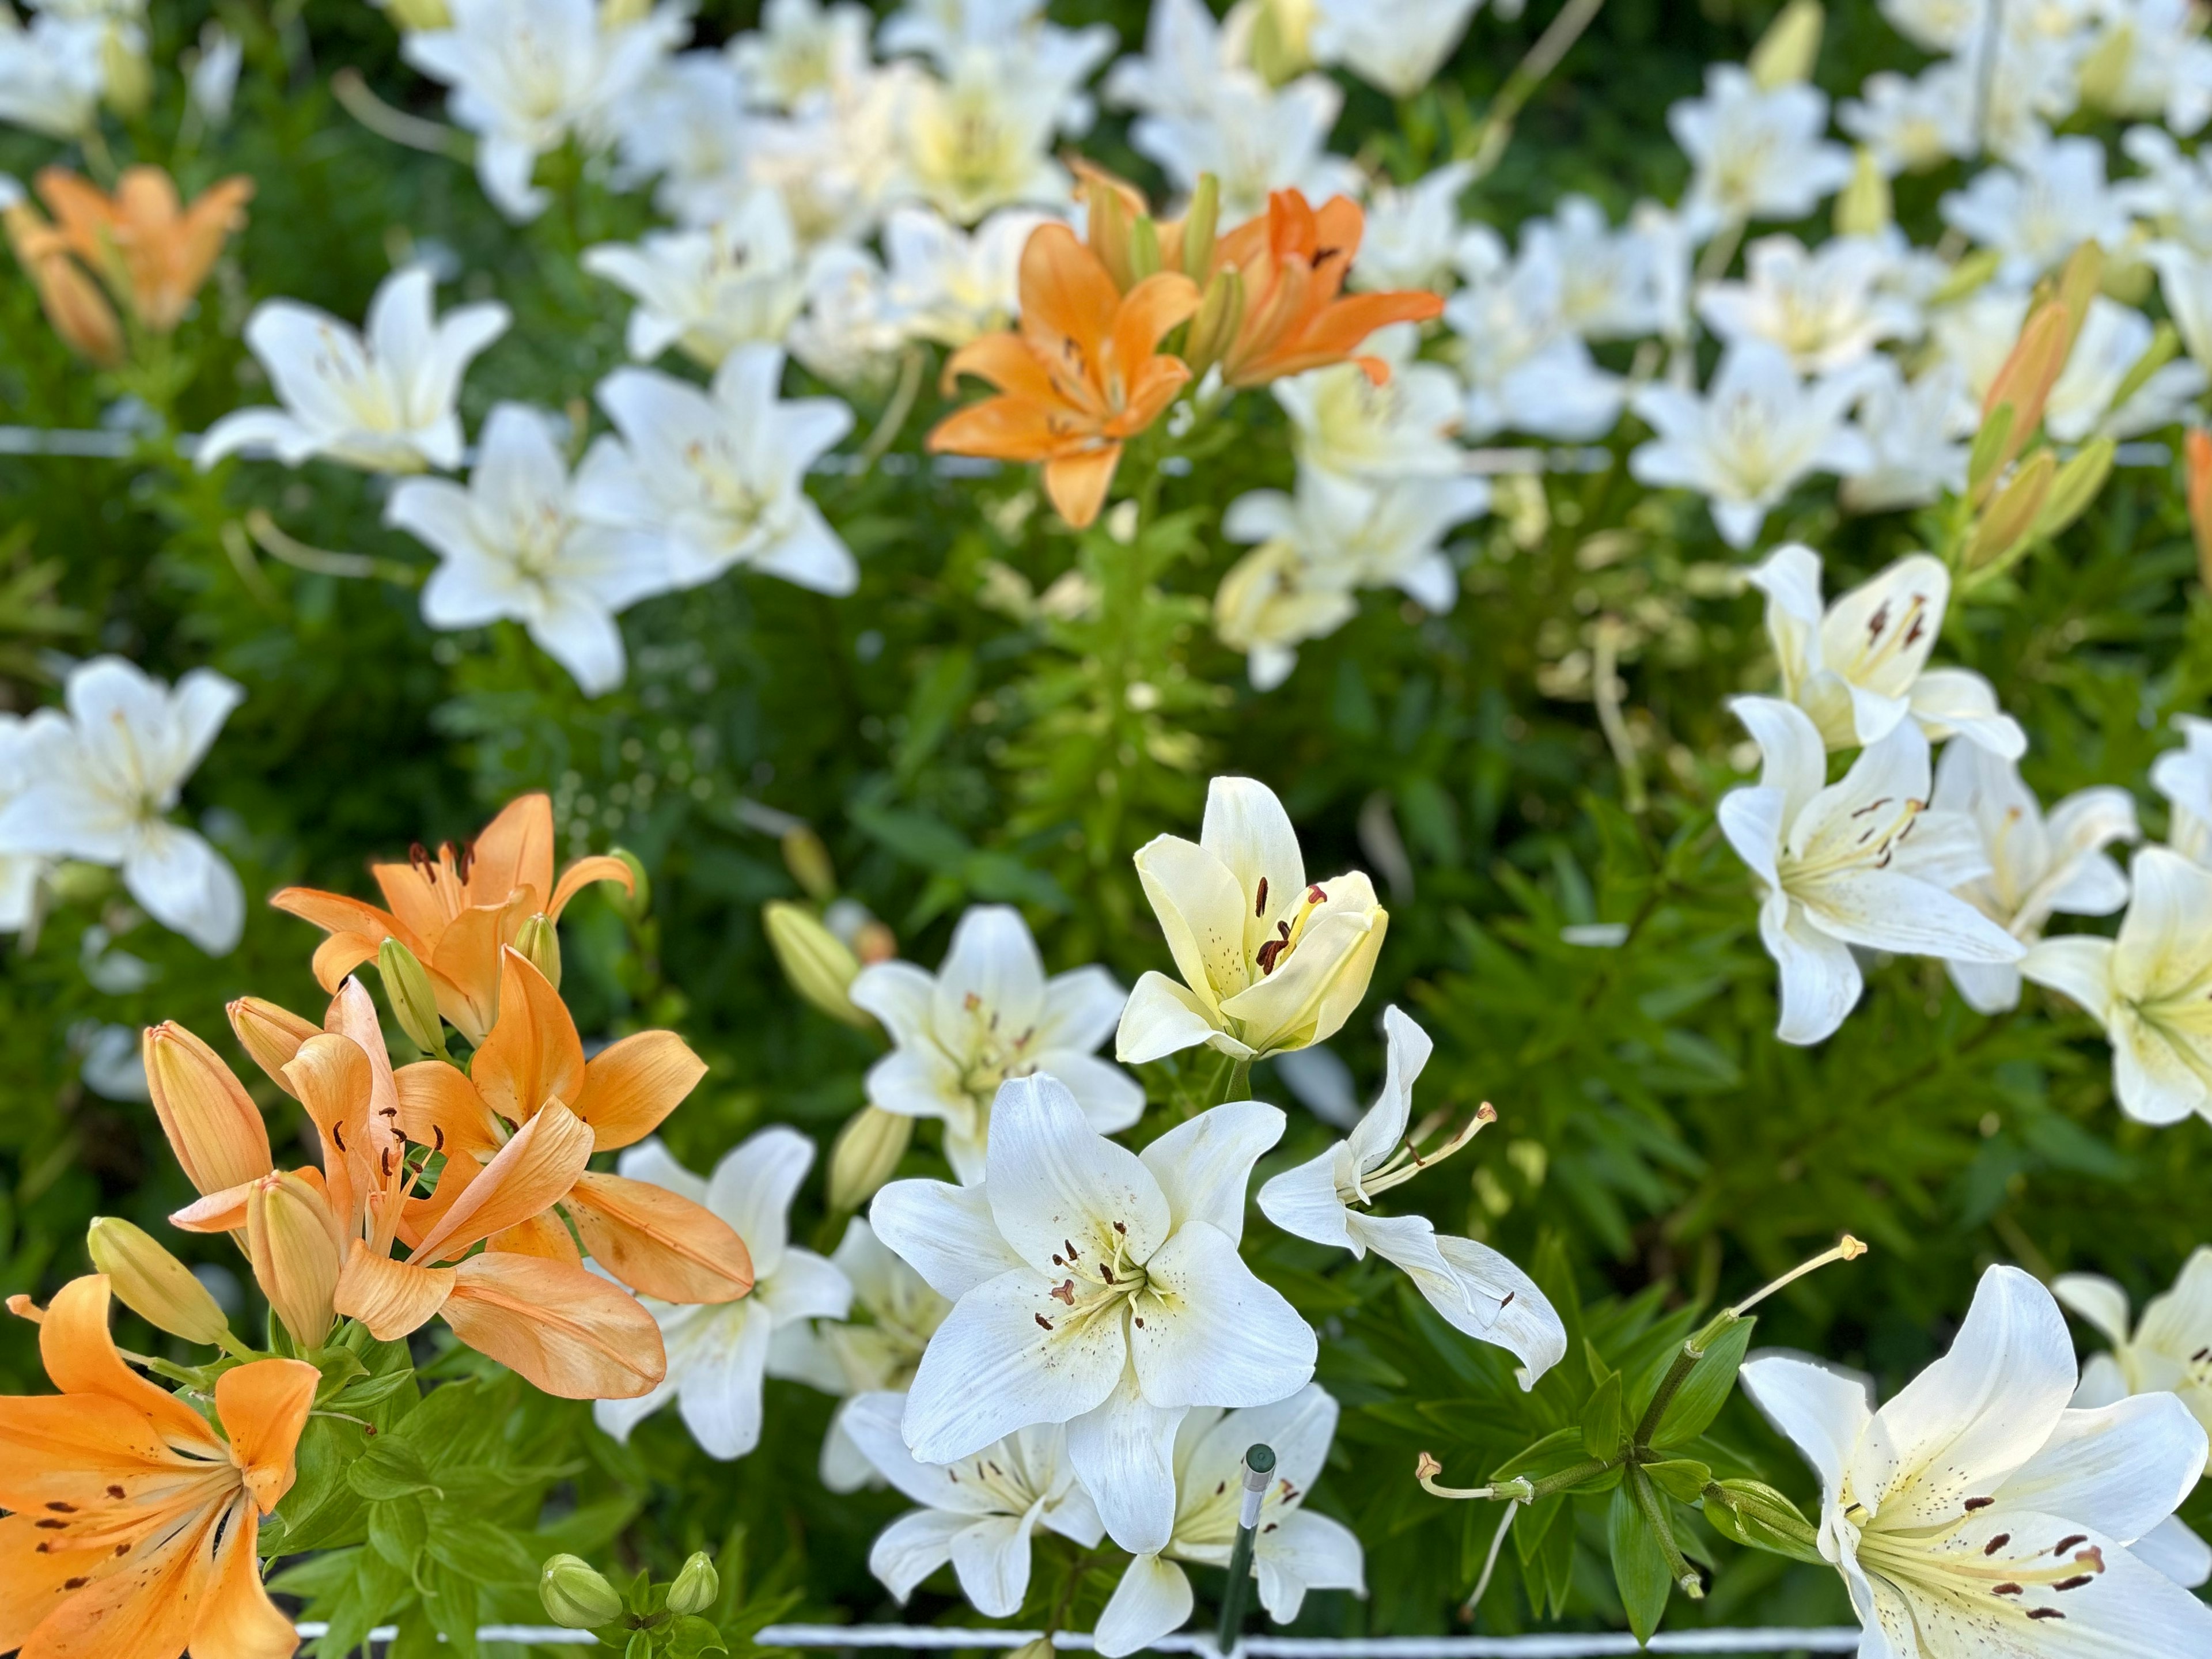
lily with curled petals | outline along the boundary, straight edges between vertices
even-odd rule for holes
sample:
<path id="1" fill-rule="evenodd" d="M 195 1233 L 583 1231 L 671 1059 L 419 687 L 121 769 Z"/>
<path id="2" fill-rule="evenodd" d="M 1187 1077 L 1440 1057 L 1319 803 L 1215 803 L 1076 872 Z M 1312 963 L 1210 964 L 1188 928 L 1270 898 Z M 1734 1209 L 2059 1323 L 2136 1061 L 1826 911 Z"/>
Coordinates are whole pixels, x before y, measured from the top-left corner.
<path id="1" fill-rule="evenodd" d="M 2139 850 L 2130 866 L 2131 896 L 2115 939 L 2075 935 L 2041 940 L 2019 964 L 2023 977 L 2065 994 L 2103 1024 L 2113 1054 L 2115 1096 L 2123 1112 L 2142 1122 L 2163 1125 L 2181 1121 L 2193 1111 L 2212 1119 L 2212 872 L 2167 848 L 2154 847 Z"/>
<path id="2" fill-rule="evenodd" d="M 1875 743 L 1909 715 L 1935 740 L 1955 732 L 2008 760 L 2025 753 L 2026 736 L 2015 720 L 2000 712 L 1990 682 L 1970 670 L 1929 668 L 1926 664 L 1942 629 L 1949 594 L 1949 573 L 1942 561 L 1928 554 L 1911 554 L 1822 609 L 1820 556 L 1802 544 L 1790 543 L 1747 573 L 1747 580 L 1767 596 L 1766 626 L 1781 668 L 1784 697 L 1808 714 L 1831 749 Z"/>
<path id="3" fill-rule="evenodd" d="M 139 325 L 157 335 L 175 330 L 230 236 L 245 225 L 245 204 L 253 196 L 253 180 L 239 175 L 211 185 L 185 208 L 169 174 L 155 166 L 136 166 L 125 170 L 112 197 L 77 174 L 54 167 L 41 170 L 36 186 L 56 216 L 51 234 L 58 247 L 100 279 L 112 295 L 129 308 Z"/>
<path id="4" fill-rule="evenodd" d="M 2051 1293 L 2017 1267 L 1989 1268 L 1950 1351 L 1877 1411 L 1867 1380 L 1796 1358 L 1756 1355 L 1741 1368 L 1745 1391 L 1819 1473 L 1823 1490 L 1818 1549 L 1842 1573 L 1865 1635 L 1860 1652 L 1894 1659 L 1977 1659 L 1997 1653 L 2033 1659 L 2212 1653 L 2212 1611 L 2128 1547 L 2159 1528 L 2196 1484 L 2206 1463 L 2206 1432 L 2177 1399 L 2152 1394 L 2095 1410 L 2068 1409 L 2077 1380 L 2071 1341 Z"/>
<path id="5" fill-rule="evenodd" d="M 1078 528 L 1091 525 L 1102 508 L 1125 442 L 1150 426 L 1191 377 L 1186 363 L 1157 350 L 1161 338 L 1198 310 L 1198 289 L 1180 271 L 1161 270 L 1121 294 L 1103 261 L 1064 224 L 1048 222 L 1032 232 L 1021 254 L 1019 331 L 984 335 L 954 353 L 945 368 L 945 383 L 970 374 L 996 388 L 996 395 L 946 417 L 928 435 L 930 451 L 1042 463 L 1045 489 L 1063 519 Z"/>
<path id="6" fill-rule="evenodd" d="M 1370 1250 L 1404 1270 L 1427 1301 L 1456 1329 L 1510 1351 L 1522 1361 L 1518 1379 L 1527 1390 L 1566 1352 L 1567 1336 L 1560 1319 L 1534 1281 L 1498 1251 L 1471 1239 L 1441 1236 L 1423 1215 L 1381 1216 L 1370 1212 L 1375 1196 L 1410 1179 L 1465 1146 L 1496 1115 L 1485 1104 L 1463 1129 L 1425 1153 L 1415 1144 L 1440 1124 L 1409 1130 L 1413 1089 L 1434 1047 L 1426 1032 L 1394 1006 L 1384 1012 L 1387 1073 L 1383 1091 L 1347 1137 L 1307 1163 L 1270 1179 L 1259 1191 L 1258 1206 L 1273 1223 L 1295 1236 L 1349 1250 L 1357 1260 Z"/>
<path id="7" fill-rule="evenodd" d="M 1066 1453 L 1066 1430 L 1057 1425 L 1028 1427 L 950 1466 L 916 1460 L 900 1436 L 904 1396 L 879 1391 L 854 1399 L 842 1419 L 860 1450 L 883 1478 L 923 1507 L 902 1516 L 879 1534 L 870 1553 L 869 1568 L 902 1603 L 930 1573 L 950 1562 L 963 1594 L 976 1611 L 989 1618 L 1010 1618 L 1020 1610 L 1030 1577 L 1032 1535 L 1040 1524 L 1086 1549 L 1097 1547 L 1104 1531 L 1096 1507 L 1079 1481 Z"/>
<path id="8" fill-rule="evenodd" d="M 879 962 L 863 969 L 848 992 L 854 1005 L 880 1019 L 896 1046 L 867 1073 L 868 1100 L 884 1111 L 943 1120 L 945 1155 L 964 1182 L 982 1180 L 992 1103 L 1005 1080 L 1048 1072 L 1070 1090 L 1093 1128 L 1106 1134 L 1133 1126 L 1143 1111 L 1144 1091 L 1133 1077 L 1092 1053 L 1115 1028 L 1126 996 L 1107 969 L 1093 965 L 1047 979 L 1034 939 L 1017 908 L 994 905 L 973 907 L 963 915 L 936 975 L 904 962 Z"/>
<path id="9" fill-rule="evenodd" d="M 550 798 L 540 792 L 511 801 L 474 840 L 444 843 L 434 855 L 417 843 L 406 861 L 371 865 L 388 909 L 337 894 L 299 887 L 283 889 L 270 900 L 276 908 L 320 927 L 329 936 L 314 954 L 314 972 L 325 990 L 333 991 L 390 937 L 406 945 L 428 972 L 441 1014 L 472 1043 L 482 1042 L 498 1012 L 501 948 L 516 941 L 525 923 L 540 913 L 556 924 L 569 900 L 592 882 L 614 881 L 630 892 L 635 884 L 628 865 L 611 854 L 581 857 L 555 875 L 555 827 Z"/>
<path id="10" fill-rule="evenodd" d="M 2035 945 L 2051 915 L 2108 915 L 2126 905 L 2129 890 L 2125 875 L 2104 848 L 2115 842 L 2138 839 L 2133 797 L 2124 789 L 2105 786 L 2079 791 L 2055 805 L 2047 818 L 2012 762 L 1972 743 L 1952 742 L 1936 768 L 1931 805 L 1936 811 L 1963 814 L 1976 825 L 1992 872 L 1955 890 L 2025 945 Z M 2014 963 L 1946 963 L 1951 978 L 1970 1005 L 1982 1013 L 2000 1013 L 2018 1005 L 2021 972 Z"/>
<path id="11" fill-rule="evenodd" d="M 214 1425 L 178 1397 L 129 1370 L 108 1333 L 110 1281 L 97 1273 L 72 1280 L 58 1293 L 40 1323 L 40 1354 L 56 1395 L 0 1398 L 0 1506 L 12 1512 L 0 1520 L 0 1647 L 38 1659 L 171 1659 L 187 1648 L 195 1659 L 283 1659 L 295 1650 L 298 1632 L 262 1587 L 257 1547 L 260 1524 L 294 1485 L 295 1448 L 320 1379 L 313 1365 L 286 1358 L 261 1359 L 225 1370 L 213 1387 Z"/>
<path id="12" fill-rule="evenodd" d="M 1358 1537 L 1344 1523 L 1300 1507 L 1324 1466 L 1339 1415 L 1339 1405 L 1319 1384 L 1312 1384 L 1276 1404 L 1234 1411 L 1194 1410 L 1178 1430 L 1175 1451 L 1177 1501 L 1173 1534 L 1164 1549 L 1133 1559 L 1098 1619 L 1095 1634 L 1097 1653 L 1113 1659 L 1152 1645 L 1188 1621 L 1194 1601 L 1188 1577 L 1176 1563 L 1227 1567 L 1241 1518 L 1243 1457 L 1255 1442 L 1271 1447 L 1277 1456 L 1273 1476 L 1261 1498 L 1251 1565 L 1262 1607 L 1278 1625 L 1295 1620 L 1309 1589 L 1341 1589 L 1364 1595 L 1364 1559 Z"/>
<path id="13" fill-rule="evenodd" d="M 1318 1346 L 1314 1332 L 1279 1293 L 1257 1278 L 1239 1255 L 1249 1173 L 1285 1127 L 1279 1109 L 1249 1101 L 1211 1108 L 1133 1153 L 1096 1133 L 1064 1085 L 1044 1075 L 1006 1083 L 994 1106 L 984 1182 L 967 1188 L 921 1179 L 892 1182 L 876 1195 L 870 1218 L 877 1234 L 954 1305 L 922 1356 L 902 1418 L 903 1438 L 923 1462 L 953 1463 L 1030 1425 L 1066 1423 L 1070 1459 L 1115 1542 L 1133 1551 L 1158 1551 L 1171 1537 L 1175 1512 L 1173 1437 L 1192 1407 L 1264 1405 L 1293 1394 L 1310 1379 Z"/>
<path id="14" fill-rule="evenodd" d="M 727 1462 L 754 1450 L 762 1434 L 763 1378 L 785 1373 L 774 1362 L 777 1332 L 802 1329 L 808 1319 L 842 1319 L 849 1310 L 854 1287 L 831 1261 L 788 1243 L 789 1208 L 816 1155 L 813 1141 L 793 1129 L 776 1125 L 751 1136 L 723 1156 L 710 1179 L 702 1179 L 677 1162 L 656 1138 L 626 1151 L 618 1166 L 623 1180 L 659 1189 L 702 1210 L 743 1237 L 750 1253 L 753 1289 L 746 1297 L 690 1306 L 647 1299 L 670 1356 L 667 1376 L 654 1390 L 634 1399 L 602 1401 L 593 1410 L 600 1429 L 625 1443 L 635 1425 L 673 1400 L 695 1440 L 709 1455 Z"/>
<path id="15" fill-rule="evenodd" d="M 1732 791 L 1721 801 L 1717 818 L 1723 835 L 1753 872 L 1759 892 L 1761 939 L 1781 969 L 1779 1035 L 1787 1042 L 1809 1045 L 1832 1035 L 1856 1003 L 1863 984 L 1852 945 L 1974 963 L 2018 963 L 2025 953 L 2021 943 L 1953 891 L 1992 873 L 1972 821 L 1959 813 L 1930 811 L 1929 749 L 1917 725 L 1905 720 L 1863 750 L 1842 780 L 1826 786 L 1826 750 L 1810 717 L 1795 704 L 1764 697 L 1737 697 L 1729 703 L 1763 751 L 1759 783 Z"/>
<path id="16" fill-rule="evenodd" d="M 1364 994 L 1389 923 L 1367 875 L 1356 872 L 1309 884 L 1296 832 L 1277 797 L 1266 786 L 1249 779 L 1222 777 L 1212 781 L 1199 842 L 1163 835 L 1138 850 L 1133 862 L 1183 980 L 1180 983 L 1155 970 L 1141 975 L 1124 1010 L 1116 1038 L 1118 1060 L 1140 1064 L 1203 1042 L 1240 1063 L 1326 1040 L 1338 1030 Z"/>

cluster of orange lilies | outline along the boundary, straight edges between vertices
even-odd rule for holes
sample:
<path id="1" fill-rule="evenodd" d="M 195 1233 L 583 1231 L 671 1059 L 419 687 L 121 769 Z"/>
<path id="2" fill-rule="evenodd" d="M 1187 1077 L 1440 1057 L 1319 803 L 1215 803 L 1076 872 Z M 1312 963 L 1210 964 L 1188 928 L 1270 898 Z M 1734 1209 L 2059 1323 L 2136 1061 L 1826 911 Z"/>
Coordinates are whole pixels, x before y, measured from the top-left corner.
<path id="1" fill-rule="evenodd" d="M 319 1024 L 258 998 L 230 1005 L 238 1043 L 275 1086 L 304 1107 L 319 1139 L 320 1164 L 279 1170 L 260 1108 L 210 1044 L 174 1023 L 147 1030 L 143 1054 L 154 1103 L 172 1147 L 200 1198 L 170 1218 L 182 1230 L 231 1234 L 269 1302 L 289 1353 L 261 1358 L 223 1329 L 220 1345 L 247 1361 L 222 1371 L 212 1397 L 218 1429 L 171 1392 L 130 1370 L 107 1333 L 111 1293 L 161 1328 L 204 1340 L 204 1323 L 167 1316 L 160 1273 L 75 1279 L 43 1311 L 16 1297 L 14 1310 L 40 1321 L 41 1355 L 58 1395 L 1 1399 L 0 1650 L 168 1659 L 180 1650 L 229 1659 L 289 1654 L 295 1633 L 261 1589 L 255 1529 L 292 1484 L 294 1452 L 320 1378 L 313 1359 L 345 1319 L 389 1341 L 441 1317 L 459 1340 L 564 1398 L 631 1398 L 657 1387 L 666 1372 L 661 1333 L 637 1295 L 681 1304 L 727 1303 L 750 1292 L 754 1273 L 745 1241 L 704 1207 L 658 1187 L 588 1169 L 592 1156 L 650 1134 L 702 1077 L 706 1066 L 675 1033 L 647 1030 L 586 1057 L 558 988 L 550 923 L 583 884 L 635 880 L 621 858 L 581 860 L 556 878 L 551 804 L 537 794 L 511 803 L 471 845 L 372 867 L 388 908 L 311 890 L 286 890 L 274 902 L 326 928 L 315 969 L 331 1000 Z M 440 1056 L 393 1066 L 377 1007 L 353 969 L 374 958 L 394 1004 L 400 1025 Z M 471 1046 L 465 1066 L 451 1059 L 441 1018 Z"/>
<path id="2" fill-rule="evenodd" d="M 1389 366 L 1358 349 L 1379 327 L 1441 315 L 1443 298 L 1422 290 L 1343 295 L 1364 229 L 1364 212 L 1352 199 L 1334 197 L 1316 210 L 1295 189 L 1274 192 L 1264 214 L 1217 234 L 1214 181 L 1204 179 L 1181 220 L 1156 222 L 1133 186 L 1086 168 L 1087 240 L 1056 222 L 1032 232 L 1020 259 L 1018 328 L 976 339 L 948 360 L 945 385 L 969 374 L 994 387 L 996 394 L 946 417 L 929 435 L 932 451 L 1042 464 L 1043 485 L 1056 511 L 1078 529 L 1098 517 L 1127 441 L 1150 428 L 1188 384 L 1217 369 L 1224 387 L 1243 389 L 1350 359 L 1380 385 Z M 1175 353 L 1161 348 L 1176 329 L 1186 330 Z"/>

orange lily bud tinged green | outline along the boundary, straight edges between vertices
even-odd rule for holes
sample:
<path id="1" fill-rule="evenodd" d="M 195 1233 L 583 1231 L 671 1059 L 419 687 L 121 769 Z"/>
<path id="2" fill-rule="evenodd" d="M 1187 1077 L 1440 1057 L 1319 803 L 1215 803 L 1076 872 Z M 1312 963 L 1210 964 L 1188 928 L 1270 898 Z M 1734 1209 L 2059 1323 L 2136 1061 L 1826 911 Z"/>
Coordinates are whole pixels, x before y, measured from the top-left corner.
<path id="1" fill-rule="evenodd" d="M 228 1066 L 204 1042 L 173 1021 L 146 1030 L 142 1051 L 153 1103 L 173 1152 L 188 1178 L 202 1194 L 221 1192 L 266 1176 L 274 1166 L 268 1134 L 258 1109 Z"/>
<path id="2" fill-rule="evenodd" d="M 191 1271 L 142 1229 L 119 1218 L 95 1217 L 88 1231 L 88 1249 L 96 1269 L 108 1277 L 114 1295 L 156 1328 L 195 1344 L 231 1347 L 237 1345 L 219 1304 Z"/>
<path id="3" fill-rule="evenodd" d="M 624 1611 L 621 1598 L 606 1578 L 578 1556 L 564 1553 L 550 1558 L 543 1564 L 539 1585 L 540 1598 L 549 1617 L 564 1628 L 592 1629 L 615 1621 Z"/>
<path id="4" fill-rule="evenodd" d="M 2116 458 L 2117 444 L 2111 436 L 2100 436 L 2086 443 L 2058 469 L 2044 502 L 2035 533 L 2040 538 L 2054 538 L 2073 524 L 2084 513 L 2109 479 Z"/>
<path id="5" fill-rule="evenodd" d="M 2054 453 L 2045 447 L 2027 460 L 1986 509 L 1968 542 L 1963 562 L 1968 570 L 1982 568 L 2001 561 L 2021 546 L 2039 522 L 2057 467 Z"/>
<path id="6" fill-rule="evenodd" d="M 335 1320 L 333 1304 L 342 1261 L 338 1228 L 319 1188 L 301 1172 L 273 1172 L 252 1186 L 246 1204 L 248 1253 L 256 1280 L 281 1323 L 301 1350 L 313 1349 L 325 1341 Z"/>
<path id="7" fill-rule="evenodd" d="M 2091 108 L 2115 112 L 2120 111 L 2129 83 L 2136 72 L 2134 64 L 2141 43 L 2136 28 L 2130 22 L 2121 21 L 2108 29 L 2100 44 L 2081 61 L 2076 77 L 2081 103 Z"/>
<path id="8" fill-rule="evenodd" d="M 562 979 L 562 960 L 557 929 L 550 918 L 541 913 L 525 921 L 514 946 L 557 991 Z"/>
<path id="9" fill-rule="evenodd" d="M 825 904 L 837 895 L 836 873 L 828 849 L 818 835 L 810 827 L 801 825 L 785 833 L 780 844 L 786 866 L 802 889 L 811 899 Z"/>
<path id="10" fill-rule="evenodd" d="M 120 325 L 113 311 L 90 277 L 70 258 L 58 236 L 27 204 L 19 202 L 0 216 L 15 257 L 32 281 L 42 308 L 57 335 L 74 351 L 100 367 L 113 367 L 124 361 L 125 350 Z"/>
<path id="11" fill-rule="evenodd" d="M 397 938 L 386 937 L 379 946 L 377 958 L 380 973 L 393 1014 L 403 1030 L 420 1050 L 443 1057 L 447 1052 L 442 1022 L 429 975 L 414 953 Z M 555 975 L 558 972 L 556 941 Z"/>
<path id="12" fill-rule="evenodd" d="M 1825 14 L 1820 0 L 1791 0 L 1775 18 L 1750 55 L 1746 65 L 1756 86 L 1765 92 L 1810 79 L 1824 33 Z"/>
<path id="13" fill-rule="evenodd" d="M 896 936 L 886 923 L 872 917 L 860 925 L 854 931 L 851 943 L 855 955 L 864 967 L 890 960 L 897 955 Z"/>
<path id="14" fill-rule="evenodd" d="M 227 1011 L 234 1034 L 248 1054 L 269 1078 L 288 1094 L 293 1093 L 293 1086 L 283 1070 L 296 1056 L 301 1044 L 321 1033 L 323 1028 L 263 998 L 244 997 L 228 1004 Z"/>
<path id="15" fill-rule="evenodd" d="M 1201 173 L 1182 222 L 1179 265 L 1184 273 L 1196 281 L 1203 281 L 1210 268 L 1218 231 L 1219 204 L 1219 182 L 1215 174 Z"/>
<path id="16" fill-rule="evenodd" d="M 2212 590 L 2212 434 L 2201 428 L 2191 428 L 2186 434 L 2185 443 L 2187 510 L 2197 552 L 2200 580 Z"/>
<path id="17" fill-rule="evenodd" d="M 2021 337 L 1991 383 L 1984 401 L 1985 430 L 2001 408 L 2008 408 L 2009 416 L 2002 431 L 1986 444 L 1978 441 L 1970 461 L 1970 497 L 1978 502 L 2004 468 L 2022 449 L 2040 423 L 2046 401 L 2064 366 L 2072 344 L 2068 308 L 2063 301 L 2052 301 L 2039 307 L 2024 325 Z"/>
<path id="18" fill-rule="evenodd" d="M 1133 281 L 1141 281 L 1159 272 L 1163 268 L 1159 227 L 1149 215 L 1136 217 L 1130 228 L 1129 266 Z"/>
<path id="19" fill-rule="evenodd" d="M 1130 215 L 1118 191 L 1103 187 L 1087 190 L 1089 246 L 1120 292 L 1126 293 L 1135 281 L 1132 262 Z"/>
<path id="20" fill-rule="evenodd" d="M 695 1552 L 687 1560 L 668 1590 L 665 1605 L 668 1611 L 681 1617 L 702 1613 L 718 1600 L 720 1589 L 719 1577 L 710 1559 L 704 1552 Z"/>
<path id="21" fill-rule="evenodd" d="M 893 1176 L 912 1139 L 913 1118 L 869 1105 L 856 1112 L 841 1129 L 830 1153 L 827 1181 L 829 1203 L 833 1211 L 848 1213 L 855 1212 Z"/>
<path id="22" fill-rule="evenodd" d="M 1194 376 L 1201 377 L 1222 359 L 1237 337 L 1243 323 L 1247 289 L 1240 272 L 1232 267 L 1217 272 L 1206 286 L 1199 309 L 1188 327 L 1184 354 Z"/>
<path id="23" fill-rule="evenodd" d="M 805 906 L 787 901 L 773 901 L 763 907 L 763 924 L 779 963 L 793 988 L 812 1006 L 841 1022 L 863 1029 L 872 1026 L 872 1018 L 851 1003 L 848 992 L 861 965 L 854 953 Z"/>

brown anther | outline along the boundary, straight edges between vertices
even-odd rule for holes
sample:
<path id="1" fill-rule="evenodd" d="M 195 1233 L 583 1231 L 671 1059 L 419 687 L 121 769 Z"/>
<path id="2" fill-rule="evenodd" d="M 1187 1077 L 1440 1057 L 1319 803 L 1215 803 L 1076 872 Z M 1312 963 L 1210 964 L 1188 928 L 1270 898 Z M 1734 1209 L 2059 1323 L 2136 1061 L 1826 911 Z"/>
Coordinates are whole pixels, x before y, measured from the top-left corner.
<path id="1" fill-rule="evenodd" d="M 2052 1548 L 2051 1554 L 2055 1557 L 2063 1556 L 2069 1551 L 2087 1541 L 2087 1534 L 2074 1534 L 2063 1539 Z"/>
<path id="2" fill-rule="evenodd" d="M 2010 1541 L 2010 1534 L 1999 1534 L 1991 1538 L 1984 1547 L 1984 1556 L 1993 1556 Z"/>
<path id="3" fill-rule="evenodd" d="M 2063 1620 L 2066 1615 L 2057 1609 L 2048 1607 L 2038 1607 L 2027 1611 L 2027 1617 L 2031 1620 Z"/>
<path id="4" fill-rule="evenodd" d="M 1055 1329 L 1053 1322 L 1044 1316 L 1039 1313 L 1034 1316 L 1036 1324 L 1048 1332 Z"/>
<path id="5" fill-rule="evenodd" d="M 1964 1508 L 1968 1514 L 1991 1506 L 1996 1500 L 1990 1498 L 1977 1498 L 1965 1500 Z"/>
<path id="6" fill-rule="evenodd" d="M 1257 883 L 1255 914 L 1255 918 L 1263 918 L 1267 909 L 1268 886 L 1267 878 L 1263 875 Z"/>

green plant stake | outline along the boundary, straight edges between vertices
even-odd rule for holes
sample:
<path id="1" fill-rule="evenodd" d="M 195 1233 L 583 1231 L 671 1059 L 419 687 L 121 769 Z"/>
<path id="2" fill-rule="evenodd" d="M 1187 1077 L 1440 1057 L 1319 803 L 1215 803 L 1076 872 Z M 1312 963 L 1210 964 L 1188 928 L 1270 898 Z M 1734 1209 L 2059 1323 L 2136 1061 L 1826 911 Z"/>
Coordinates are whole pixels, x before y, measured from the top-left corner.
<path id="1" fill-rule="evenodd" d="M 1257 1443 L 1248 1449 L 1243 1465 L 1242 1498 L 1237 1529 L 1228 1570 L 1229 1578 L 1217 1633 L 1217 1651 L 1224 1657 L 1232 1652 L 1241 1623 L 1263 1498 L 1276 1465 L 1276 1456 L 1271 1446 Z"/>

